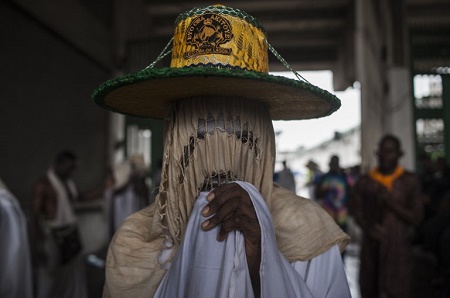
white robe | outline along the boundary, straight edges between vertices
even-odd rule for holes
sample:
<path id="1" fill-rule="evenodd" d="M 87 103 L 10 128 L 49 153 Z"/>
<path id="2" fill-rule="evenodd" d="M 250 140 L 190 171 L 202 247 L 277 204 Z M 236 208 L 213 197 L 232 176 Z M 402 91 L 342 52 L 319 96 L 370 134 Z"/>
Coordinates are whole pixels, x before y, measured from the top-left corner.
<path id="1" fill-rule="evenodd" d="M 221 242 L 216 240 L 219 227 L 207 232 L 203 231 L 200 226 L 206 218 L 201 215 L 202 208 L 208 203 L 206 199 L 207 192 L 202 192 L 197 200 L 189 220 L 185 236 L 169 269 L 158 288 L 154 297 L 253 297 L 253 291 L 247 265 L 243 235 L 239 232 L 230 233 L 225 241 Z M 261 244 L 262 250 L 260 270 L 261 292 L 261 297 L 351 297 L 339 249 L 335 246 L 309 261 L 289 263 L 279 251 L 276 245 L 276 240 L 269 209 L 261 196 L 253 185 L 243 182 L 238 182 L 249 194 L 256 211 L 261 228 Z"/>
<path id="2" fill-rule="evenodd" d="M 58 250 L 51 234 L 51 228 L 54 228 L 77 224 L 77 219 L 69 198 L 67 191 L 64 186 L 62 181 L 57 176 L 51 168 L 46 174 L 57 196 L 57 207 L 55 219 L 45 221 L 42 227 L 44 235 L 44 239 L 40 239 L 45 250 L 47 258 L 47 265 L 36 268 L 37 298 L 83 298 L 87 297 L 87 285 L 85 275 L 85 270 L 83 262 L 84 258 L 82 250 L 74 258 L 64 265 L 60 265 L 60 258 Z M 68 189 L 75 198 L 78 193 L 74 183 L 70 179 L 67 183 Z"/>
<path id="3" fill-rule="evenodd" d="M 18 297 L 29 298 L 33 297 L 32 270 L 28 241 L 27 226 L 25 217 L 19 204 L 12 194 L 5 189 L 0 189 L 0 281 L 0 297 L 5 298 L 14 298 Z"/>
<path id="4" fill-rule="evenodd" d="M 132 184 L 129 184 L 123 191 L 118 194 L 113 194 L 112 200 L 113 212 L 113 227 L 114 231 L 118 230 L 123 221 L 130 215 L 138 211 L 142 208 L 141 198 L 137 195 Z"/>
<path id="5" fill-rule="evenodd" d="M 76 224 L 76 217 L 70 202 L 69 197 L 67 191 L 70 191 L 73 197 L 77 197 L 78 193 L 75 184 L 70 179 L 66 182 L 68 189 L 65 188 L 62 181 L 57 176 L 53 169 L 49 169 L 47 173 L 47 177 L 55 192 L 57 196 L 57 208 L 56 212 L 55 219 L 47 221 L 46 224 L 52 227 L 59 227 L 68 225 L 72 224 Z"/>

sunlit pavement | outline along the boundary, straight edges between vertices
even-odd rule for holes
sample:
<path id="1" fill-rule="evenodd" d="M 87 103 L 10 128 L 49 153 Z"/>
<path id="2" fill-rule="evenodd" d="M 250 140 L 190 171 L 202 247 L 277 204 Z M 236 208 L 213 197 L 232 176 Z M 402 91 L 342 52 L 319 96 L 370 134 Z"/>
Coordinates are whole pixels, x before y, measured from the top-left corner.
<path id="1" fill-rule="evenodd" d="M 349 244 L 346 249 L 344 260 L 345 269 L 347 277 L 348 282 L 350 287 L 351 294 L 353 298 L 360 298 L 359 283 L 358 284 L 359 265 L 360 263 L 359 258 L 359 254 L 360 248 L 358 244 Z"/>

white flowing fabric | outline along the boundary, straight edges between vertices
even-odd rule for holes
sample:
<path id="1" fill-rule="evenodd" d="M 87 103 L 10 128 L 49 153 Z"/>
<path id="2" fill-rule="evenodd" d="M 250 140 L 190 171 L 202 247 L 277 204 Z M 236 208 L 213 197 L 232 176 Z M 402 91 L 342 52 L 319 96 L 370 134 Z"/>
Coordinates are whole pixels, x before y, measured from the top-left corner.
<path id="1" fill-rule="evenodd" d="M 47 173 L 47 176 L 51 184 L 57 195 L 57 210 L 56 214 L 55 219 L 47 222 L 48 226 L 57 227 L 63 226 L 69 224 L 76 224 L 76 217 L 72 208 L 67 191 L 62 182 L 57 176 L 51 168 Z M 67 182 L 68 191 L 70 191 L 75 198 L 77 196 L 77 192 L 76 188 L 74 184 L 70 179 Z"/>
<path id="2" fill-rule="evenodd" d="M 12 194 L 0 186 L 0 237 L 1 241 L 0 248 L 0 297 L 5 298 L 14 298 L 18 297 L 29 298 L 33 297 L 32 269 L 27 235 L 27 228 L 26 219 L 18 202 Z"/>
<path id="3" fill-rule="evenodd" d="M 332 298 L 350 298 L 351 294 L 340 252 L 339 247 L 336 245 L 324 253 L 308 261 L 296 261 L 291 264 L 300 275 L 306 283 L 309 289 L 315 298 L 323 298 L 327 297 Z"/>
<path id="4" fill-rule="evenodd" d="M 60 256 L 57 247 L 51 234 L 51 228 L 77 224 L 77 219 L 69 198 L 68 190 L 74 198 L 78 193 L 75 185 L 72 180 L 66 180 L 68 191 L 64 186 L 62 181 L 57 176 L 51 168 L 46 174 L 57 196 L 57 209 L 55 219 L 45 221 L 42 227 L 45 236 L 41 239 L 47 258 L 47 265 L 36 267 L 36 282 L 37 286 L 36 295 L 37 298 L 47 298 L 51 297 L 66 298 L 84 298 L 88 296 L 83 260 L 83 254 L 81 252 L 66 264 L 60 266 Z"/>
<path id="5" fill-rule="evenodd" d="M 230 233 L 225 241 L 219 243 L 216 239 L 219 227 L 207 232 L 203 231 L 200 226 L 206 218 L 201 215 L 202 208 L 208 203 L 206 199 L 207 192 L 202 192 L 197 199 L 189 220 L 185 237 L 169 269 L 157 290 L 155 297 L 253 297 L 253 292 L 247 265 L 243 235 L 239 232 Z M 340 255 L 337 246 L 315 259 L 323 259 L 319 266 L 316 261 L 289 263 L 278 250 L 269 210 L 262 197 L 253 185 L 243 182 L 237 182 L 248 192 L 256 211 L 261 228 L 261 243 L 262 251 L 260 272 L 261 288 L 261 297 L 328 297 L 351 297 L 343 269 L 342 262 L 336 261 L 336 253 L 340 261 Z M 318 273 L 323 274 L 330 278 L 327 284 L 319 284 L 313 278 L 323 279 Z M 317 291 L 319 295 L 313 295 L 310 289 L 309 284 Z M 311 277 L 305 283 L 304 276 Z M 331 263 L 330 265 L 324 263 L 325 259 Z M 341 276 L 333 277 L 336 272 Z M 333 271 L 327 273 L 329 269 Z"/>
<path id="6" fill-rule="evenodd" d="M 141 203 L 141 199 L 134 190 L 134 186 L 131 184 L 121 192 L 117 194 L 113 194 L 112 200 L 113 204 L 113 228 L 116 232 L 125 219 L 125 218 L 141 209 L 142 208 Z"/>

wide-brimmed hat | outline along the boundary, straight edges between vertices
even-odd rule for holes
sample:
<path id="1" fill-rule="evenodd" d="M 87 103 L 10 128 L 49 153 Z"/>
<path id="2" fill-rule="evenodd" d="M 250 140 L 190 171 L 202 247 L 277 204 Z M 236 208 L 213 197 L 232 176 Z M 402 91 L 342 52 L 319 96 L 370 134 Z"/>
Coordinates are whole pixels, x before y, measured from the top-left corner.
<path id="1" fill-rule="evenodd" d="M 267 104 L 273 120 L 287 120 L 317 118 L 329 115 L 340 107 L 340 100 L 332 94 L 304 80 L 294 71 L 298 80 L 268 74 L 268 48 L 287 68 L 292 70 L 287 63 L 268 43 L 263 27 L 255 18 L 240 10 L 220 5 L 213 5 L 206 7 L 193 9 L 182 14 L 176 19 L 174 37 L 156 60 L 143 70 L 122 76 L 104 83 L 95 90 L 92 97 L 97 104 L 112 111 L 130 115 L 154 118 L 161 118 L 165 117 L 168 103 L 184 98 L 203 96 L 228 96 L 255 99 Z M 170 52 L 170 47 L 172 52 L 171 65 L 167 68 L 153 68 L 155 64 Z"/>

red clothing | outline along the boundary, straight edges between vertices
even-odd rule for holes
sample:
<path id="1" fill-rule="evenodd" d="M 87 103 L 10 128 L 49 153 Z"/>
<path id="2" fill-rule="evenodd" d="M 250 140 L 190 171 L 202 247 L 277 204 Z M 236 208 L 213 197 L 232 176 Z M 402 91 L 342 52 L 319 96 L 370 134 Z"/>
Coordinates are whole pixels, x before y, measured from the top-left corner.
<path id="1" fill-rule="evenodd" d="M 385 187 L 367 175 L 363 175 L 354 188 L 354 214 L 363 231 L 363 238 L 361 251 L 360 278 L 361 294 L 363 298 L 372 297 L 398 297 L 407 298 L 412 296 L 411 289 L 411 268 L 412 264 L 411 253 L 411 235 L 413 224 L 406 222 L 391 210 L 381 204 L 380 194 L 388 192 Z M 389 193 L 389 199 L 413 213 L 415 218 L 421 220 L 423 209 L 423 200 L 421 192 L 421 184 L 417 175 L 406 172 L 393 181 L 392 189 Z M 370 232 L 377 223 L 384 228 L 385 233 L 380 241 L 370 238 Z"/>

